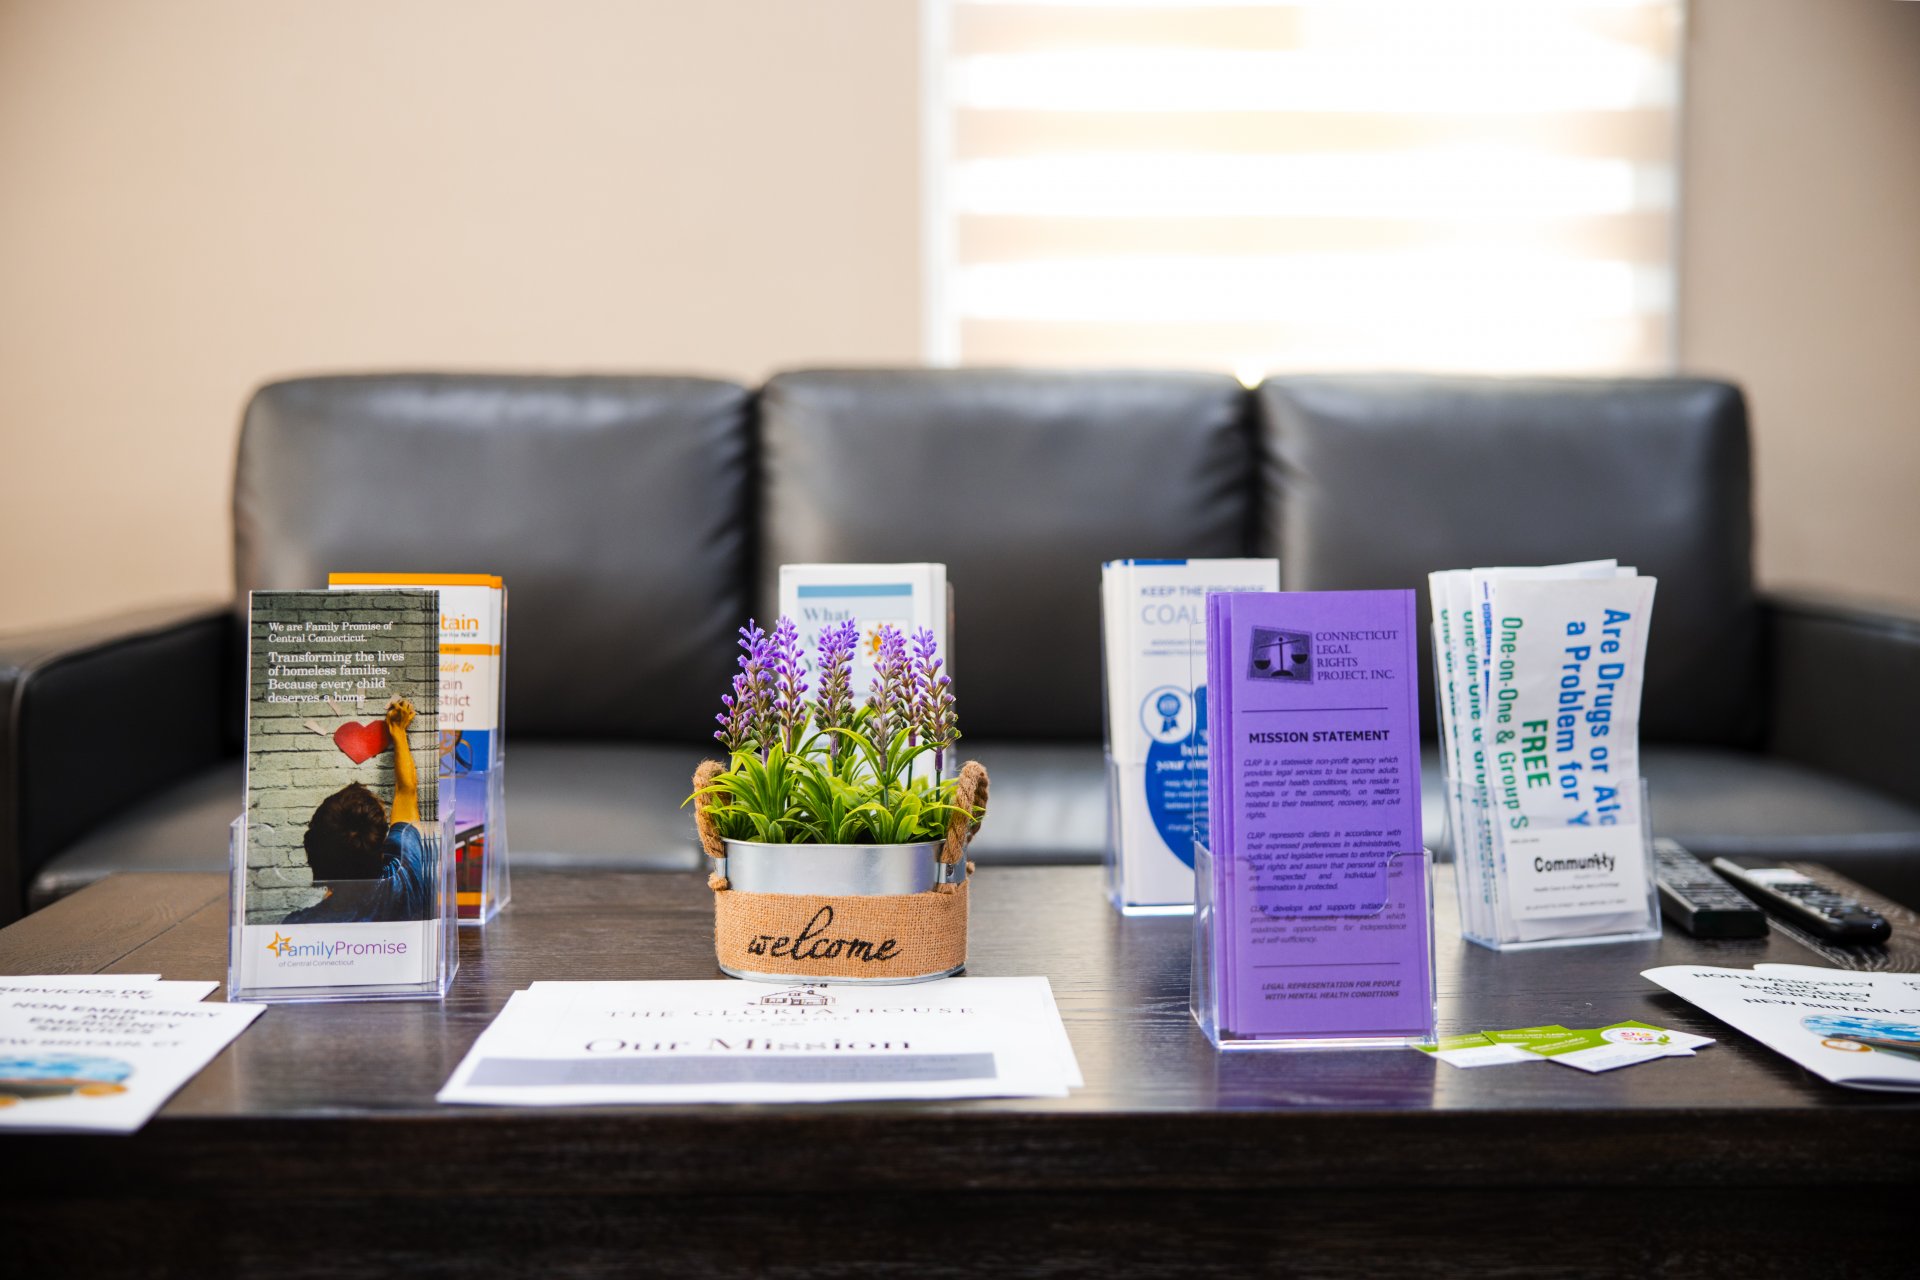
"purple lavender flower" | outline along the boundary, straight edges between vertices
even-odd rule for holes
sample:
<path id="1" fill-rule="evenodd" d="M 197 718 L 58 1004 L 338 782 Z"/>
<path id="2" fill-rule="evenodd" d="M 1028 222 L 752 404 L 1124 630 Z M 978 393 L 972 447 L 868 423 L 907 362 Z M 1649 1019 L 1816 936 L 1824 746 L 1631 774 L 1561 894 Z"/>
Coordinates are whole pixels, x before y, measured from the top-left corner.
<path id="1" fill-rule="evenodd" d="M 934 768 L 936 781 L 943 776 L 945 751 L 959 738 L 955 706 L 950 677 L 938 675 L 933 678 L 931 694 L 927 697 L 928 708 L 924 715 L 921 728 L 925 742 L 934 747 Z"/>
<path id="2" fill-rule="evenodd" d="M 807 714 L 803 698 L 808 686 L 803 679 L 798 628 L 792 618 L 782 615 L 768 643 L 769 677 L 773 692 L 773 719 L 783 750 L 792 751 Z"/>
<path id="3" fill-rule="evenodd" d="M 921 742 L 934 747 L 934 764 L 936 779 L 943 769 L 945 749 L 957 739 L 958 733 L 950 678 L 941 673 L 942 663 L 932 631 L 922 627 L 913 637 L 911 668 L 912 699 L 909 710 L 910 728 L 909 745 Z"/>
<path id="4" fill-rule="evenodd" d="M 930 629 L 920 628 L 913 634 L 908 676 L 909 695 L 906 714 L 909 748 L 916 745 L 932 711 L 932 702 L 941 664 L 934 636 Z"/>
<path id="5" fill-rule="evenodd" d="M 742 671 L 735 678 L 733 698 L 737 704 L 744 707 L 745 734 L 757 744 L 764 759 L 772 742 L 775 728 L 776 676 L 773 665 L 772 641 L 751 619 L 747 625 L 739 629 L 741 654 L 737 661 Z"/>
<path id="6" fill-rule="evenodd" d="M 906 713 L 910 696 L 911 675 L 905 635 L 890 624 L 882 623 L 876 628 L 877 648 L 875 659 L 875 671 L 866 705 L 872 714 L 870 724 L 873 740 L 884 753 L 890 747 L 892 736 L 899 728 L 898 719 Z"/>
<path id="7" fill-rule="evenodd" d="M 815 711 L 815 721 L 823 730 L 847 726 L 852 717 L 851 670 L 853 654 L 859 640 L 859 625 L 850 619 L 822 629 L 816 645 L 817 665 L 820 680 Z M 840 739 L 838 734 L 829 734 L 829 757 L 837 763 Z"/>
<path id="8" fill-rule="evenodd" d="M 724 711 L 715 717 L 721 728 L 715 731 L 714 736 L 730 753 L 743 749 L 752 737 L 747 678 L 744 674 L 736 674 L 732 684 L 733 692 L 722 697 Z"/>

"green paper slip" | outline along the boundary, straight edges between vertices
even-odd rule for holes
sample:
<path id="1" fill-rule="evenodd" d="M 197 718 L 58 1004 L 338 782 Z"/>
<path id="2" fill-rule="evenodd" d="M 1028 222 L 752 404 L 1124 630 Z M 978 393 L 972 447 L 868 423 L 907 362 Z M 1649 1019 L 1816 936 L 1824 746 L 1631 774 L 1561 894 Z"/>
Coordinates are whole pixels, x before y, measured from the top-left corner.
<path id="1" fill-rule="evenodd" d="M 1449 1066 L 1466 1069 L 1534 1060 L 1531 1056 L 1516 1046 L 1492 1043 L 1483 1032 L 1470 1032 L 1441 1037 L 1435 1046 L 1416 1046 Z"/>
<path id="2" fill-rule="evenodd" d="M 1527 1044 L 1528 1051 L 1550 1058 L 1589 1049 L 1616 1047 L 1613 1042 L 1605 1038 L 1599 1029 L 1581 1029 L 1572 1031 L 1561 1037 Z M 1664 1046 L 1642 1042 L 1622 1047 L 1651 1053 L 1657 1050 L 1664 1054 Z"/>
<path id="3" fill-rule="evenodd" d="M 1710 1038 L 1675 1031 L 1628 1019 L 1602 1028 L 1572 1029 L 1556 1023 L 1446 1038 L 1442 1050 L 1457 1047 L 1471 1051 L 1481 1048 L 1482 1043 L 1595 1073 L 1670 1056 L 1692 1056 L 1696 1046 L 1713 1043 Z M 1441 1053 L 1442 1060 L 1450 1060 L 1448 1053 Z"/>
<path id="4" fill-rule="evenodd" d="M 1569 1029 L 1558 1024 L 1548 1024 L 1540 1026 L 1496 1031 L 1489 1030 L 1481 1033 L 1489 1043 L 1514 1045 L 1523 1048 L 1531 1048 L 1534 1044 L 1555 1041 L 1572 1034 Z"/>
<path id="5" fill-rule="evenodd" d="M 1491 1043 L 1483 1032 L 1469 1032 L 1439 1037 L 1437 1044 L 1414 1046 L 1423 1052 L 1432 1053 L 1484 1047 Z"/>

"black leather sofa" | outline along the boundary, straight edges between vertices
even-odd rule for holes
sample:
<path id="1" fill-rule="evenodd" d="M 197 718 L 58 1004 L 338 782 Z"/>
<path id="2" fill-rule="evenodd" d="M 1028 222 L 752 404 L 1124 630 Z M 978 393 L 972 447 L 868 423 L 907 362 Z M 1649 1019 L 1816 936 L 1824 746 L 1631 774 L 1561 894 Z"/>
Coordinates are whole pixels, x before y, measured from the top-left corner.
<path id="1" fill-rule="evenodd" d="M 945 561 L 958 598 L 953 653 L 966 746 L 994 775 L 994 811 L 974 851 L 981 862 L 1097 860 L 1103 841 L 1097 566 L 1121 557 L 1276 555 L 1289 588 L 1424 587 L 1431 569 L 1614 556 L 1660 578 L 1647 671 L 1644 731 L 1654 827 L 1702 851 L 1814 856 L 1908 903 L 1920 903 L 1920 619 L 1754 592 L 1747 419 L 1738 389 L 1713 381 L 1291 377 L 1248 391 L 1230 378 L 1199 374 L 966 371 L 790 372 L 758 389 L 693 378 L 412 375 L 304 378 L 263 387 L 246 412 L 234 487 L 236 601 L 0 640 L 6 719 L 0 755 L 0 921 L 117 871 L 224 868 L 226 824 L 240 809 L 241 617 L 247 589 L 321 586 L 329 569 L 501 572 L 509 582 L 508 811 L 515 864 L 677 870 L 699 865 L 683 800 L 731 669 L 733 629 L 752 612 L 767 618 L 778 564 L 791 561 Z M 1438 789 L 1429 765 L 1428 839 L 1444 850 Z"/>

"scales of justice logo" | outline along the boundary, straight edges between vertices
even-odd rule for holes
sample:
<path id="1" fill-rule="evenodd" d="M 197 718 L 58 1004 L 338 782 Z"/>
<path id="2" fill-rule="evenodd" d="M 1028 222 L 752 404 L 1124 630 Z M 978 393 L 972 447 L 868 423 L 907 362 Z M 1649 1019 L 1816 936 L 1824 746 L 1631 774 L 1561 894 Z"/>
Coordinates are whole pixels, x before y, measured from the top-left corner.
<path id="1" fill-rule="evenodd" d="M 1251 679 L 1311 684 L 1313 677 L 1312 635 L 1308 633 L 1256 627 L 1253 632 L 1248 675 Z"/>

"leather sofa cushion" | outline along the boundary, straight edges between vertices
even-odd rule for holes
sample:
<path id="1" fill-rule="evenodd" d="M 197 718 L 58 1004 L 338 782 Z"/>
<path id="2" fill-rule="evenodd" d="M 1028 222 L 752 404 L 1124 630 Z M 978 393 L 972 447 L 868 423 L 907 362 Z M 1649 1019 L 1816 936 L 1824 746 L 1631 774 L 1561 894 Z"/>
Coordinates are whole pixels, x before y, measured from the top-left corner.
<path id="1" fill-rule="evenodd" d="M 555 866 L 658 871 L 697 870 L 705 863 L 694 830 L 691 807 L 679 807 L 692 791 L 692 773 L 710 753 L 698 747 L 625 744 L 515 741 L 509 745 L 506 804 L 511 866 Z"/>
<path id="2" fill-rule="evenodd" d="M 1650 635 L 1643 706 L 1644 740 L 1749 747 L 1759 742 L 1758 611 L 1752 588 L 1750 478 L 1746 413 L 1737 387 L 1691 379 L 1607 380 L 1359 376 L 1279 378 L 1258 391 L 1265 499 L 1261 546 L 1282 559 L 1282 586 L 1289 589 L 1418 588 L 1423 708 L 1434 706 L 1426 581 L 1430 570 L 1615 557 L 1659 579 Z"/>
<path id="3" fill-rule="evenodd" d="M 1920 810 L 1800 767 L 1741 752 L 1655 746 L 1645 750 L 1656 833 L 1675 837 L 1704 856 L 1732 853 L 1820 860 L 1904 903 L 1920 903 Z M 510 752 L 507 804 L 512 865 L 695 872 L 702 864 L 687 811 L 680 809 L 697 762 L 708 754 L 702 748 L 515 741 Z M 961 755 L 985 763 L 992 778 L 990 813 L 970 853 L 980 865 L 1099 862 L 1106 843 L 1103 753 L 1093 745 L 967 741 Z M 227 827 L 239 809 L 242 771 L 237 759 L 162 794 L 83 839 L 48 863 L 32 885 L 31 906 L 36 909 L 105 875 L 125 871 L 226 871 Z M 1430 752 L 1423 762 L 1423 813 L 1428 843 L 1445 857 L 1447 846 L 1438 759 Z"/>
<path id="4" fill-rule="evenodd" d="M 1252 445 L 1243 389 L 1230 377 L 1201 374 L 936 370 L 888 372 L 806 372 L 777 375 L 762 392 L 763 524 L 759 608 L 764 618 L 777 607 L 777 568 L 785 562 L 945 562 L 955 594 L 953 672 L 963 725 L 984 739 L 1097 740 L 1102 736 L 1098 585 L 1101 562 L 1122 557 L 1222 557 L 1246 555 L 1252 521 Z"/>
<path id="5" fill-rule="evenodd" d="M 264 386 L 245 413 L 235 488 L 236 574 L 241 599 L 251 589 L 325 587 L 329 571 L 484 572 L 502 574 L 509 589 L 507 724 L 516 734 L 694 741 L 705 735 L 731 670 L 733 632 L 747 614 L 751 437 L 749 392 L 731 383 L 689 378 L 384 375 L 303 379 Z"/>
<path id="6" fill-rule="evenodd" d="M 622 871 L 695 871 L 704 867 L 688 809 L 681 809 L 698 762 L 715 754 L 699 747 L 514 740 L 509 749 L 506 801 L 511 867 L 601 868 Z M 1014 743 L 971 747 L 961 755 L 984 762 L 992 776 L 992 816 L 971 852 L 990 863 L 1098 862 L 1105 840 L 1104 780 L 1099 749 L 1084 746 Z M 32 883 L 29 906 L 36 910 L 105 876 L 125 872 L 225 872 L 228 868 L 228 827 L 241 809 L 243 763 L 235 758 L 161 793 L 80 840 L 49 862 Z"/>
<path id="7" fill-rule="evenodd" d="M 988 769 L 991 784 L 988 815 L 969 850 L 969 856 L 981 866 L 1092 863 L 1103 860 L 1107 834 L 1107 808 L 1102 750 L 1077 743 L 985 742 L 962 742 L 961 758 L 977 760 Z"/>
<path id="8" fill-rule="evenodd" d="M 27 896 L 28 911 L 37 910 L 108 875 L 132 872 L 229 872 L 229 826 L 242 810 L 243 772 L 242 760 L 235 758 L 154 794 L 89 833 L 50 859 L 31 880 Z"/>
<path id="9" fill-rule="evenodd" d="M 606 743 L 511 742 L 506 795 L 510 867 L 548 866 L 654 871 L 696 870 L 702 863 L 689 812 L 678 807 L 690 792 L 692 773 L 706 753 L 700 748 Z M 104 876 L 124 872 L 227 871 L 228 827 L 241 810 L 243 763 L 235 758 L 155 797 L 101 827 L 52 859 L 32 883 L 29 907 L 35 910 Z"/>

